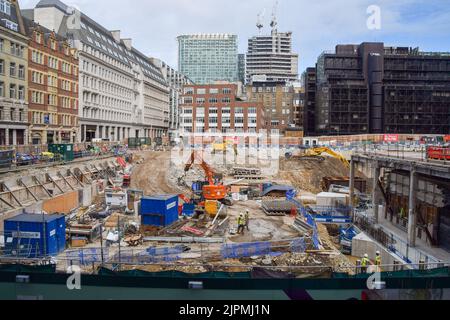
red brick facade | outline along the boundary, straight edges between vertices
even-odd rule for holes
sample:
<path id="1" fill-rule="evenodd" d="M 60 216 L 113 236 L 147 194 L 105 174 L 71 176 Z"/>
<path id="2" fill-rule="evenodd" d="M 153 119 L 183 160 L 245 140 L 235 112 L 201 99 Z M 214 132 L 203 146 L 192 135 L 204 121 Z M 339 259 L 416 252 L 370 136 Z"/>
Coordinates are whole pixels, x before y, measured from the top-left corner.
<path id="1" fill-rule="evenodd" d="M 201 132 L 224 133 L 228 130 L 244 133 L 249 132 L 258 132 L 264 128 L 264 112 L 262 103 L 241 101 L 238 97 L 238 84 L 213 84 L 211 85 L 187 85 L 183 88 L 183 92 L 181 106 L 181 114 L 180 125 L 185 131 L 201 133 Z M 204 123 L 204 127 L 200 125 Z"/>
<path id="2" fill-rule="evenodd" d="M 70 47 L 66 40 L 62 39 L 52 32 L 28 21 L 28 34 L 30 38 L 28 55 L 29 59 L 28 75 L 29 83 L 29 120 L 31 124 L 29 141 L 33 144 L 60 143 L 76 142 L 78 126 L 78 60 L 76 50 Z"/>

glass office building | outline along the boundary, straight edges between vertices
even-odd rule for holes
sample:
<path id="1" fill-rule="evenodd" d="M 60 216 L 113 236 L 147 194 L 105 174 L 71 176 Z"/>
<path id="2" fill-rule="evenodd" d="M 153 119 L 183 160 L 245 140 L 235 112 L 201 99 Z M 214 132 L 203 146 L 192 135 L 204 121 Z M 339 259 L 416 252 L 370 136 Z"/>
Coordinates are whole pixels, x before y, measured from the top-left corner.
<path id="1" fill-rule="evenodd" d="M 209 84 L 215 81 L 225 81 L 234 82 L 238 81 L 238 48 L 236 35 L 222 34 L 200 34 L 198 35 L 182 35 L 178 37 L 179 49 L 178 55 L 179 71 L 197 84 Z"/>

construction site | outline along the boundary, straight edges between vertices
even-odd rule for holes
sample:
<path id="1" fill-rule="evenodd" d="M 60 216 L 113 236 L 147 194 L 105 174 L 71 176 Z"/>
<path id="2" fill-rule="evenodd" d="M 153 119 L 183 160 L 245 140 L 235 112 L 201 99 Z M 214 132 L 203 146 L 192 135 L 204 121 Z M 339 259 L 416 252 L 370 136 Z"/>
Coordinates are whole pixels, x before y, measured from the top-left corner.
<path id="1" fill-rule="evenodd" d="M 398 160 L 401 167 L 390 168 L 392 161 L 363 154 L 324 146 L 313 148 L 270 148 L 263 157 L 259 149 L 236 146 L 228 148 L 225 142 L 221 149 L 217 144 L 188 148 L 169 147 L 126 149 L 119 155 L 103 155 L 63 165 L 39 167 L 21 167 L 2 174 L 0 200 L 2 215 L 2 250 L 0 260 L 2 264 L 17 263 L 30 266 L 52 265 L 57 273 L 63 273 L 74 266 L 81 268 L 82 273 L 96 275 L 107 270 L 120 273 L 137 271 L 146 273 L 177 272 L 194 276 L 212 272 L 224 272 L 228 274 L 255 273 L 274 278 L 332 278 L 337 274 L 357 277 L 376 270 L 390 272 L 414 270 L 431 270 L 445 266 L 449 256 L 445 222 L 448 218 L 449 194 L 450 168 L 445 164 L 427 163 L 428 167 L 436 167 L 436 172 L 421 173 L 412 205 L 418 210 L 409 210 L 409 192 L 403 195 L 401 188 L 409 190 L 409 182 L 400 179 L 405 173 L 406 159 Z M 414 173 L 420 167 L 414 162 Z M 434 205 L 426 204 L 430 197 Z"/>

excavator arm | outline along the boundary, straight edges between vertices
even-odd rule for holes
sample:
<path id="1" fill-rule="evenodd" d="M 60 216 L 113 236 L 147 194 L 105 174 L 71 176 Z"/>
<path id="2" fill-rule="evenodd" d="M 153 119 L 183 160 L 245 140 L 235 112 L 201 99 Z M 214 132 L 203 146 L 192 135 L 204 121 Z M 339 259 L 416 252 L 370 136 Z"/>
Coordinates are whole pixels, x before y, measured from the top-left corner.
<path id="1" fill-rule="evenodd" d="M 189 171 L 194 163 L 196 159 L 200 162 L 200 165 L 204 171 L 208 181 L 210 185 L 214 185 L 214 172 L 212 169 L 203 159 L 196 151 L 193 151 L 190 157 L 190 160 L 186 164 L 184 169 L 185 173 Z"/>
<path id="2" fill-rule="evenodd" d="M 309 149 L 306 153 L 307 156 L 319 156 L 324 153 L 326 153 L 335 158 L 340 160 L 346 167 L 350 167 L 350 164 L 348 160 L 341 154 L 334 151 L 329 148 L 325 147 L 321 147 L 319 148 L 315 148 Z"/>

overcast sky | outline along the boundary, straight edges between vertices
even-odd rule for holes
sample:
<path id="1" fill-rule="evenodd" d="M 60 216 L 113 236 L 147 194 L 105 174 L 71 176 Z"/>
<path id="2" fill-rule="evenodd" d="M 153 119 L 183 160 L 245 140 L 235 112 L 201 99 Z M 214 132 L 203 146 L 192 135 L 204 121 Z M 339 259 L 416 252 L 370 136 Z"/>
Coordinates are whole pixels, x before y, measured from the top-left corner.
<path id="1" fill-rule="evenodd" d="M 323 50 L 333 50 L 336 44 L 345 43 L 359 43 L 365 41 L 384 41 L 387 45 L 419 47 L 425 51 L 450 51 L 450 0 L 279 0 L 278 11 L 278 31 L 292 31 L 294 52 L 298 53 L 300 57 L 299 73 L 309 66 L 314 66 L 318 56 Z M 256 26 L 257 14 L 265 9 L 264 26 L 264 33 L 270 33 L 269 25 L 275 0 L 84 0 L 66 0 L 65 4 L 77 6 L 84 13 L 110 30 L 120 29 L 123 37 L 133 38 L 133 45 L 144 53 L 164 60 L 172 66 L 177 68 L 177 46 L 176 37 L 181 34 L 200 33 L 230 33 L 237 34 L 239 38 L 239 52 L 246 53 L 247 38 L 258 34 Z M 371 4 L 381 7 L 381 30 L 368 30 L 366 22 L 368 18 L 367 9 Z M 40 0 L 19 0 L 21 8 L 33 8 Z"/>

